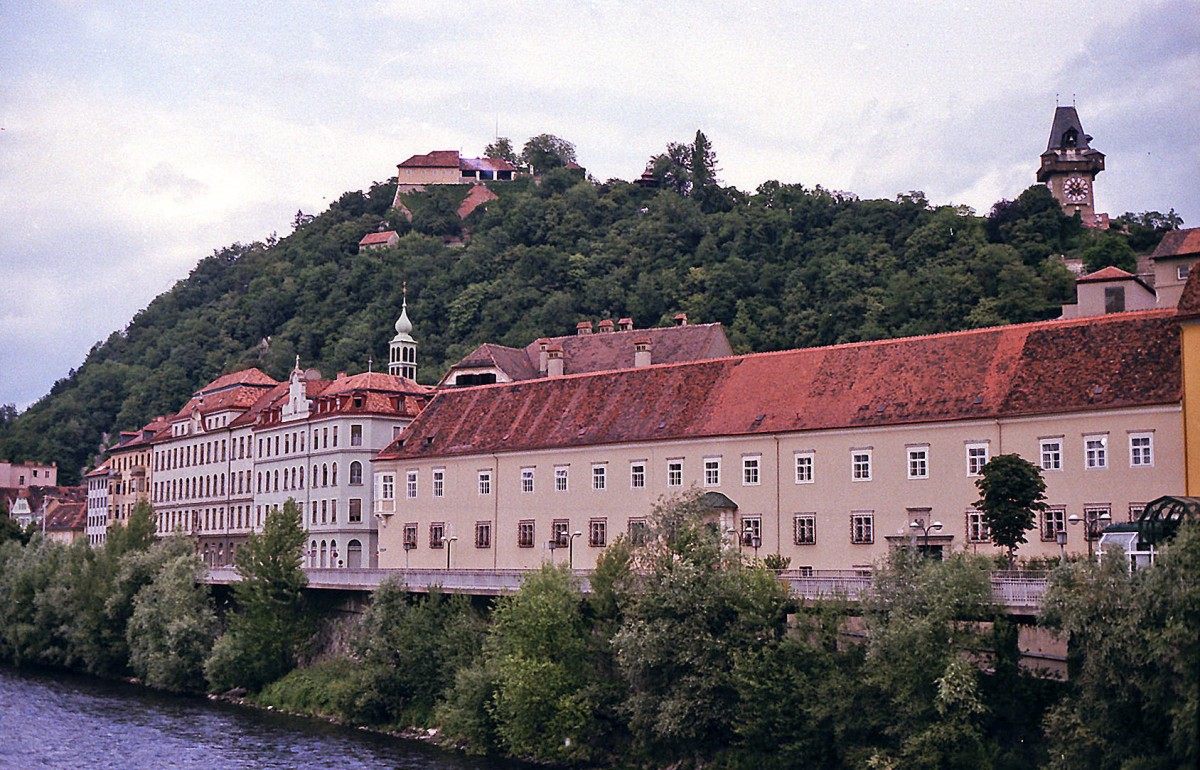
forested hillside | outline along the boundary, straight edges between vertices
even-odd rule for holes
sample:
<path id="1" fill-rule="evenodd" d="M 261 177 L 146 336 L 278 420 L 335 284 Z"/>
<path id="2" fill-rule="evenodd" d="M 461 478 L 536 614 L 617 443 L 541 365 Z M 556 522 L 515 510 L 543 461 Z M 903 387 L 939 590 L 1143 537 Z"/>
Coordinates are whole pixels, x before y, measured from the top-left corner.
<path id="1" fill-rule="evenodd" d="M 667 153 L 655 159 L 660 190 L 616 180 L 598 184 L 567 168 L 492 186 L 499 198 L 460 223 L 455 211 L 467 188 L 453 187 L 405 196 L 412 222 L 391 207 L 395 181 L 344 194 L 317 217 L 298 213 L 290 236 L 220 249 L 133 318 L 126 329 L 93 346 L 84 363 L 20 416 L 9 407 L 0 412 L 0 457 L 59 462 L 61 483 L 76 483 L 107 437 L 179 408 L 195 389 L 225 371 L 255 365 L 282 379 L 296 358 L 326 373 L 365 371 L 370 357 L 382 369 L 407 281 L 409 310 L 420 347 L 420 381 L 434 383 L 449 364 L 484 340 L 521 346 L 540 336 L 571 334 L 577 321 L 630 316 L 639 327 L 663 324 L 681 310 L 696 322 L 722 322 L 740 353 L 952 330 L 1055 317 L 1074 289 L 1070 274 L 1051 255 L 1083 254 L 1096 264 L 1132 266 L 1133 248 L 1152 248 L 1156 229 L 1151 217 L 1128 217 L 1134 235 L 1086 233 L 1039 185 L 997 205 L 986 218 L 959 207 L 933 207 L 916 191 L 889 200 L 860 200 L 851 194 L 767 181 L 752 194 L 718 185 L 712 175 L 692 175 Z M 357 241 L 385 221 L 403 235 L 396 249 L 358 252 Z"/>

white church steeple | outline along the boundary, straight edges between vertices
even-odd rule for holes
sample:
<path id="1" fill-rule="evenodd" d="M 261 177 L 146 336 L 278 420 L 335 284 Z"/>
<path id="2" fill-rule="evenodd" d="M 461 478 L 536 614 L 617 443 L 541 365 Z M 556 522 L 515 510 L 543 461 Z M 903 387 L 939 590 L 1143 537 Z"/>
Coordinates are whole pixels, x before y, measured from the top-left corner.
<path id="1" fill-rule="evenodd" d="M 413 326 L 407 315 L 407 287 L 405 282 L 403 289 L 403 298 L 401 315 L 395 324 L 396 334 L 390 343 L 389 366 L 388 370 L 390 374 L 404 377 L 415 381 L 417 374 L 417 348 L 418 344 L 411 334 Z"/>

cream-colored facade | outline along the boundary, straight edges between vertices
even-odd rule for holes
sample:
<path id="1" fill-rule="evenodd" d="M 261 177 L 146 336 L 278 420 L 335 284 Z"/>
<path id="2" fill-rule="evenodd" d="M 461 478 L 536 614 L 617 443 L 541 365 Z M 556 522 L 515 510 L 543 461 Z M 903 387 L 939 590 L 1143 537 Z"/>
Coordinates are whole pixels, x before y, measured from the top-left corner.
<path id="1" fill-rule="evenodd" d="M 576 449 L 458 457 L 415 462 L 379 463 L 376 494 L 382 497 L 385 478 L 392 475 L 394 513 L 380 506 L 381 567 L 445 568 L 447 550 L 430 537 L 453 538 L 450 560 L 455 569 L 527 568 L 572 558 L 575 568 L 592 568 L 605 545 L 646 518 L 658 498 L 696 491 L 722 493 L 738 506 L 723 516 L 722 529 L 742 542 L 747 556 L 755 554 L 747 527 L 759 538 L 758 556 L 775 553 L 791 558 L 792 568 L 824 570 L 867 568 L 895 545 L 913 542 L 913 521 L 943 524 L 929 535 L 930 546 L 992 553 L 973 507 L 979 468 L 991 456 L 1014 452 L 1043 467 L 1050 510 L 1028 534 L 1020 556 L 1058 556 L 1057 529 L 1067 530 L 1067 553 L 1088 552 L 1085 525 L 1071 526 L 1069 516 L 1097 521 L 1102 512 L 1121 522 L 1157 496 L 1185 491 L 1180 407 L 1168 406 L 1024 418 L 584 447 Z M 565 529 L 568 542 L 577 531 L 573 546 L 551 549 L 547 544 Z"/>

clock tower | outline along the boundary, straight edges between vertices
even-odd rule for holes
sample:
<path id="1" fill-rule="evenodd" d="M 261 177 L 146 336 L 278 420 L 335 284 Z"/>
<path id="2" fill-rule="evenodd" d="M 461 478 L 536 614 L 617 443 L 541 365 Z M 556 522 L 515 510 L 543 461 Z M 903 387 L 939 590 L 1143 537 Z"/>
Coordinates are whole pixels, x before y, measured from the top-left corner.
<path id="1" fill-rule="evenodd" d="M 1093 187 L 1096 174 L 1104 169 L 1104 155 L 1088 145 L 1092 137 L 1084 133 L 1075 106 L 1058 106 L 1055 112 L 1047 149 L 1041 156 L 1041 164 L 1037 174 L 1037 181 L 1047 185 L 1068 216 L 1078 214 L 1085 224 L 1093 225 L 1096 219 Z"/>

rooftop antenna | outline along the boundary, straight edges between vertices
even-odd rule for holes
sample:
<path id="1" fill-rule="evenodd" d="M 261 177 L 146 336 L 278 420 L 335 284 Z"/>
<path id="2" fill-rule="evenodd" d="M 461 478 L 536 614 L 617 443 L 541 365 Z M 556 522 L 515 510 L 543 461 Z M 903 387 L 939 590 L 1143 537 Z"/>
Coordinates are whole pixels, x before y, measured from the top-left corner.
<path id="1" fill-rule="evenodd" d="M 1060 104 L 1060 95 L 1057 91 L 1056 93 L 1056 97 L 1055 98 L 1056 104 L 1056 108 L 1061 105 Z"/>
<path id="2" fill-rule="evenodd" d="M 1072 108 L 1076 107 L 1076 94 L 1072 93 Z"/>

